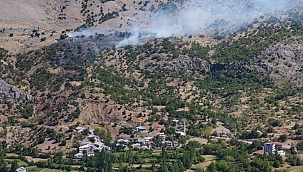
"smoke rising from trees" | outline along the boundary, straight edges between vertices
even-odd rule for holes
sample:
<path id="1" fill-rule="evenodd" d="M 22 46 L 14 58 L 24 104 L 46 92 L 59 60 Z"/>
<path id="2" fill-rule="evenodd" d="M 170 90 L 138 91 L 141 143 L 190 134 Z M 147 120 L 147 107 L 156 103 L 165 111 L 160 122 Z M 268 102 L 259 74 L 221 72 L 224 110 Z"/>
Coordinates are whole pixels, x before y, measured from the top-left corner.
<path id="1" fill-rule="evenodd" d="M 171 8 L 165 8 L 161 9 L 154 14 L 151 19 L 151 26 L 148 27 L 136 26 L 131 37 L 125 39 L 117 45 L 119 47 L 131 44 L 138 44 L 142 38 L 163 37 L 179 36 L 201 34 L 214 34 L 220 32 L 232 33 L 254 21 L 257 18 L 261 16 L 270 14 L 279 17 L 289 9 L 298 5 L 302 5 L 302 1 L 298 0 L 244 0 L 192 0 L 188 1 L 183 1 L 182 7 L 173 8 L 174 4 L 170 5 Z M 153 34 L 147 34 L 140 37 L 140 33 L 155 33 Z"/>
<path id="2" fill-rule="evenodd" d="M 150 18 L 150 23 L 148 26 L 137 23 L 130 32 L 133 34 L 116 45 L 120 47 L 127 45 L 135 45 L 140 43 L 143 38 L 157 38 L 177 36 L 195 35 L 202 34 L 221 34 L 228 35 L 233 33 L 242 27 L 246 26 L 262 16 L 273 15 L 279 18 L 290 9 L 302 5 L 302 0 L 170 0 L 167 4 L 163 4 Z M 81 35 L 81 33 L 72 33 L 75 35 Z M 83 34 L 87 34 L 87 31 L 83 31 Z"/>

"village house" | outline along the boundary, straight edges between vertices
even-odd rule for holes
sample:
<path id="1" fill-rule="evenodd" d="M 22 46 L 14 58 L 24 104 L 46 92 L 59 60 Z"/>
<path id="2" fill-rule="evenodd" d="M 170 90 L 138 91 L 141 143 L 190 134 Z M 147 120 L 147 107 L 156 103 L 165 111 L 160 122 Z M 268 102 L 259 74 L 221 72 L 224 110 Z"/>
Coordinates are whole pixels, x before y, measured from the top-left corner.
<path id="1" fill-rule="evenodd" d="M 154 148 L 154 142 L 152 141 L 153 137 L 146 137 L 142 138 L 138 138 L 137 140 L 137 143 L 132 144 L 132 147 L 135 148 L 142 148 L 146 149 L 150 148 Z"/>
<path id="2" fill-rule="evenodd" d="M 21 167 L 17 169 L 16 168 L 16 172 L 27 172 L 25 167 Z"/>
<path id="3" fill-rule="evenodd" d="M 181 125 L 182 123 L 181 124 L 180 120 L 175 119 L 172 121 L 176 124 L 174 125 Z"/>
<path id="4" fill-rule="evenodd" d="M 167 147 L 174 148 L 172 147 L 177 147 L 178 146 L 178 142 L 174 141 L 167 140 L 165 143 Z"/>
<path id="5" fill-rule="evenodd" d="M 264 153 L 276 153 L 274 152 L 278 151 L 278 149 L 282 149 L 282 143 L 278 142 L 266 142 L 268 143 L 264 143 Z"/>
<path id="6" fill-rule="evenodd" d="M 116 145 L 117 146 L 121 146 L 119 145 L 123 146 L 126 146 L 130 141 L 126 139 L 118 139 Z"/>
<path id="7" fill-rule="evenodd" d="M 280 156 L 285 156 L 286 155 L 285 151 L 281 150 L 277 152 Z"/>
<path id="8" fill-rule="evenodd" d="M 102 142 L 100 142 L 100 140 L 99 136 L 94 135 L 94 129 L 91 129 L 89 135 L 87 137 L 91 141 L 85 141 L 81 142 L 79 147 L 78 150 L 79 152 L 73 156 L 75 157 L 73 158 L 79 159 L 83 158 L 84 155 L 83 152 L 86 151 L 86 155 L 89 156 L 94 156 L 94 151 L 98 151 L 97 150 L 101 152 L 103 149 L 110 150 L 111 150 L 111 148 L 107 146 Z M 79 128 L 78 126 L 76 129 L 78 131 L 84 129 L 83 127 Z M 93 142 L 92 140 L 93 137 Z"/>
<path id="9" fill-rule="evenodd" d="M 87 156 L 90 157 L 90 156 L 94 156 L 94 151 L 89 151 L 88 153 L 87 151 Z"/>
<path id="10" fill-rule="evenodd" d="M 94 145 L 94 150 L 97 150 L 101 151 L 104 147 L 105 146 L 104 143 L 100 142 L 95 142 Z"/>
<path id="11" fill-rule="evenodd" d="M 136 143 L 132 144 L 133 149 L 134 148 L 137 148 L 141 147 L 141 144 L 139 143 Z"/>
<path id="12" fill-rule="evenodd" d="M 147 131 L 147 129 L 143 126 L 138 126 L 137 128 L 136 126 L 136 131 L 141 132 Z"/>
<path id="13" fill-rule="evenodd" d="M 151 148 L 155 148 L 155 145 L 153 141 L 148 141 L 147 143 L 146 141 L 146 146 L 151 149 Z"/>
<path id="14" fill-rule="evenodd" d="M 112 148 L 105 146 L 105 144 L 101 142 L 90 143 L 92 142 L 83 142 L 81 143 L 82 145 L 78 148 L 79 152 L 73 156 L 75 157 L 73 158 L 83 158 L 83 152 L 85 151 L 87 152 L 87 156 L 92 156 L 94 155 L 94 151 L 96 151 L 97 150 L 101 152 L 104 147 L 105 149 L 109 150 Z M 85 144 L 82 143 L 87 143 Z"/>
<path id="15" fill-rule="evenodd" d="M 184 121 L 183 130 L 184 131 L 177 131 L 174 133 L 179 134 L 182 136 L 186 136 L 186 125 Z"/>
<path id="16" fill-rule="evenodd" d="M 147 142 L 152 141 L 153 137 L 146 137 L 142 138 L 138 138 L 137 142 L 140 143 L 145 144 Z"/>
<path id="17" fill-rule="evenodd" d="M 80 152 L 74 155 L 75 160 L 76 159 L 82 159 L 84 157 L 83 152 Z"/>
<path id="18" fill-rule="evenodd" d="M 159 142 L 160 140 L 163 144 L 165 141 L 165 134 L 163 133 L 157 133 L 157 135 L 159 139 Z"/>
<path id="19" fill-rule="evenodd" d="M 86 151 L 93 150 L 93 146 L 90 142 L 89 144 L 81 146 L 77 149 L 79 149 L 79 153 L 80 152 Z"/>
<path id="20" fill-rule="evenodd" d="M 80 133 L 85 130 L 85 128 L 80 126 L 79 126 L 75 128 L 78 133 Z"/>

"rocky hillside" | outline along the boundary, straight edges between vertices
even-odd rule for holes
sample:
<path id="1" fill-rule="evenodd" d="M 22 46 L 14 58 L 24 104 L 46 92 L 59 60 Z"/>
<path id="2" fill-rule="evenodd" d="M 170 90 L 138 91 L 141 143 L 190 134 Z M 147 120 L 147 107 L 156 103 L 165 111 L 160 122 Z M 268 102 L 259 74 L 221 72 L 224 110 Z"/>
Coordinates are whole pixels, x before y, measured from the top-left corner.
<path id="1" fill-rule="evenodd" d="M 0 18 L 6 24 L 0 33 L 0 110 L 0 135 L 1 141 L 11 145 L 7 150 L 12 153 L 20 153 L 24 151 L 24 156 L 41 157 L 38 153 L 45 152 L 52 154 L 60 150 L 64 152 L 74 152 L 79 145 L 79 141 L 84 139 L 84 135 L 73 131 L 78 126 L 85 126 L 100 129 L 101 140 L 118 150 L 113 142 L 119 138 L 134 139 L 163 132 L 172 140 L 177 140 L 184 145 L 189 138 L 212 138 L 209 136 L 227 136 L 242 139 L 261 139 L 281 140 L 285 135 L 290 140 L 289 144 L 296 144 L 298 140 L 302 140 L 303 128 L 302 71 L 303 67 L 302 46 L 302 15 L 298 5 L 291 14 L 283 10 L 283 18 L 278 18 L 274 15 L 261 17 L 244 27 L 238 27 L 234 31 L 217 29 L 216 34 L 203 34 L 162 37 L 153 36 L 153 33 L 141 33 L 136 37 L 141 39 L 134 45 L 116 46 L 123 41 L 132 39 L 135 34 L 126 29 L 133 28 L 133 23 L 139 22 L 143 25 L 148 24 L 144 18 L 160 9 L 179 10 L 184 5 L 183 1 L 118 1 L 67 0 L 63 1 L 21 1 L 5 1 L 4 8 L 15 9 L 21 5 L 27 8 L 7 16 L 17 21 Z M 182 129 L 173 122 L 177 119 L 187 124 L 187 137 L 176 136 L 174 132 Z M 140 125 L 145 126 L 148 130 L 146 135 L 136 132 L 134 128 Z M 36 24 L 29 23 L 35 18 Z M 25 15 L 16 19 L 16 15 Z"/>
<path id="2" fill-rule="evenodd" d="M 255 59 L 261 61 L 261 66 L 266 69 L 265 70 L 269 71 L 271 76 L 276 80 L 278 80 L 286 82 L 292 82 L 296 84 L 298 86 L 302 86 L 302 70 L 303 68 L 302 63 L 303 59 L 302 54 L 302 48 L 301 37 L 295 37 L 293 38 L 285 41 L 274 45 L 267 48 L 259 54 Z"/>
<path id="3" fill-rule="evenodd" d="M 11 99 L 16 101 L 20 99 L 32 100 L 36 100 L 36 98 L 29 94 L 28 93 L 22 92 L 16 88 L 17 87 L 12 86 L 1 79 L 0 80 L 0 95 L 2 98 L 6 98 Z"/>
<path id="4" fill-rule="evenodd" d="M 18 0 L 8 1 L 6 0 L 1 4 L 0 17 L 1 24 L 0 29 L 0 35 L 1 47 L 6 49 L 13 53 L 24 52 L 30 49 L 34 49 L 57 42 L 57 40 L 65 36 L 67 32 L 77 30 L 83 26 L 94 26 L 91 30 L 97 30 L 100 32 L 106 32 L 115 30 L 120 31 L 125 31 L 130 30 L 135 26 L 137 22 L 144 22 L 148 23 L 150 19 L 148 16 L 157 9 L 159 5 L 165 3 L 165 1 L 154 1 L 156 2 L 147 1 L 129 2 L 131 1 L 119 0 L 114 1 L 108 0 L 103 1 L 81 0 L 68 0 L 64 1 L 58 0 L 24 0 Z"/>

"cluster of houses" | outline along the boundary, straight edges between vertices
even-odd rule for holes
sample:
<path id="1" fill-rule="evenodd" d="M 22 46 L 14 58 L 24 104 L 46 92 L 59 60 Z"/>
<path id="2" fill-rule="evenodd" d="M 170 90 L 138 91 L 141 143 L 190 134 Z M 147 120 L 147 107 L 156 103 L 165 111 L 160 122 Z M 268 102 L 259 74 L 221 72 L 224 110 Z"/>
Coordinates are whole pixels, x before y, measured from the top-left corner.
<path id="1" fill-rule="evenodd" d="M 153 141 L 154 138 L 152 137 L 145 137 L 141 138 L 138 138 L 136 142 L 131 145 L 134 148 L 144 148 L 146 149 L 155 148 L 155 145 Z M 165 139 L 165 134 L 163 133 L 157 133 L 156 137 L 157 136 L 159 140 L 160 141 L 168 147 L 172 147 L 170 148 L 176 147 L 179 145 L 178 142 Z M 177 131 L 174 133 L 179 134 L 182 136 L 186 136 L 186 125 L 184 121 L 183 127 L 183 131 Z M 129 143 L 131 141 L 127 140 L 119 139 L 117 142 L 117 146 L 121 145 L 125 147 L 125 143 Z M 138 132 L 145 133 L 147 132 L 147 129 L 143 126 L 139 125 L 141 126 L 136 127 L 136 131 Z M 177 125 L 181 125 L 181 122 L 178 120 L 173 120 L 176 124 Z"/>
<path id="2" fill-rule="evenodd" d="M 94 152 L 96 151 L 100 151 L 101 153 L 102 149 L 105 149 L 110 150 L 111 148 L 107 146 L 102 142 L 100 140 L 99 136 L 96 136 L 94 133 L 94 129 L 88 131 L 90 132 L 88 136 L 89 139 L 93 138 L 94 142 L 89 141 L 85 141 L 81 142 L 79 147 L 78 149 L 78 153 L 74 155 L 74 158 L 80 159 L 84 157 L 84 154 L 85 152 L 88 157 L 90 156 L 94 156 Z M 77 132 L 81 132 L 86 128 L 80 127 L 78 127 L 76 128 Z"/>
<path id="3" fill-rule="evenodd" d="M 103 143 L 101 142 L 99 137 L 94 134 L 94 130 L 92 129 L 93 130 L 89 130 L 89 135 L 87 136 L 90 141 L 85 141 L 81 142 L 79 147 L 78 149 L 78 153 L 74 155 L 74 158 L 81 159 L 82 157 L 83 159 L 85 152 L 87 156 L 94 156 L 94 152 L 96 151 L 100 151 L 103 149 L 111 150 L 111 148 L 107 146 Z M 118 139 L 116 143 L 116 146 L 121 146 L 123 147 L 130 146 L 133 148 L 152 149 L 156 148 L 156 146 L 153 140 L 156 138 L 148 136 L 146 137 L 142 137 L 138 138 L 135 142 L 130 143 L 132 142 L 130 140 L 122 139 Z M 179 146 L 178 142 L 164 139 L 166 138 L 166 137 L 164 133 L 158 133 L 156 136 L 160 142 L 171 148 Z M 135 128 L 136 131 L 142 133 L 148 133 L 148 130 L 143 126 L 139 126 Z M 186 127 L 185 122 L 183 127 L 184 127 L 183 131 L 176 131 L 176 134 L 180 134 L 182 136 L 186 136 Z M 85 128 L 80 126 L 79 126 L 75 128 L 78 133 L 80 133 L 85 130 Z M 178 125 L 182 124 L 178 121 L 175 123 L 179 122 Z"/>
<path id="4" fill-rule="evenodd" d="M 142 133 L 147 133 L 148 130 L 143 126 L 139 125 L 141 126 L 138 126 L 136 127 L 136 131 Z M 180 134 L 182 136 L 186 136 L 186 124 L 184 121 L 183 127 L 183 131 L 176 131 L 176 134 Z M 181 125 L 182 123 L 178 120 L 173 120 L 173 122 L 177 125 Z"/>
<path id="5" fill-rule="evenodd" d="M 118 139 L 116 143 L 116 146 L 120 146 L 124 147 L 131 146 L 132 148 L 147 149 L 152 149 L 156 148 L 156 146 L 153 139 L 157 139 L 168 147 L 178 147 L 178 142 L 169 140 L 166 140 L 166 136 L 165 133 L 157 133 L 156 138 L 148 136 L 146 137 L 142 137 L 138 138 L 135 142 L 131 142 L 130 140 L 124 139 Z M 84 151 L 86 152 L 87 156 L 94 156 L 94 151 L 98 150 L 99 151 L 100 151 L 105 148 L 108 150 L 112 149 L 109 147 L 104 145 L 104 143 L 100 142 L 100 138 L 98 136 L 94 135 L 94 130 L 90 130 L 90 132 L 88 136 L 89 139 L 93 138 L 94 142 L 83 142 L 80 144 L 79 151 L 75 156 L 74 154 L 74 158 L 83 158 L 84 154 L 83 156 Z M 291 146 L 283 146 L 282 143 L 278 142 L 266 142 L 263 146 L 262 154 L 265 153 L 277 153 L 282 156 L 285 156 L 285 151 L 283 150 L 289 150 Z M 149 133 L 146 131 L 148 131 L 145 127 L 140 125 L 134 129 L 138 132 L 143 133 Z M 176 131 L 176 134 L 180 134 L 182 136 L 186 136 L 186 125 L 184 122 L 183 127 L 183 131 Z M 81 132 L 86 129 L 82 127 L 78 127 L 76 128 L 77 132 Z M 181 125 L 180 121 L 178 120 L 174 120 L 174 121 L 177 125 Z M 220 137 L 220 139 L 230 139 L 227 137 Z"/>
<path id="6" fill-rule="evenodd" d="M 136 140 L 136 142 L 132 143 L 130 146 L 133 148 L 152 149 L 157 148 L 153 140 L 156 138 L 148 136 L 146 137 L 141 137 Z M 176 147 L 178 146 L 178 142 L 175 141 L 165 140 L 165 134 L 163 133 L 158 133 L 157 136 L 159 140 L 160 141 L 168 147 L 172 147 L 170 148 Z M 120 139 L 118 140 L 117 141 L 116 146 L 122 146 L 124 147 L 130 144 L 131 142 L 130 140 Z"/>

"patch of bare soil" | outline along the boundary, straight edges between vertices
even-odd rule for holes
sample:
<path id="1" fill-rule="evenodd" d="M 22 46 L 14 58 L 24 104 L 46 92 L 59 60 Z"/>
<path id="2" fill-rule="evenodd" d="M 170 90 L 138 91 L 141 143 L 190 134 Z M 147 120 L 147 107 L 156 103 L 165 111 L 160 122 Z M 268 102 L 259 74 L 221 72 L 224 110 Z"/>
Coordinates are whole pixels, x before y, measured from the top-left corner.
<path id="1" fill-rule="evenodd" d="M 55 42 L 60 36 L 62 31 L 75 28 L 81 25 L 82 21 L 75 18 L 76 16 L 80 16 L 79 12 L 81 7 L 80 3 L 73 0 L 68 1 L 52 0 L 2 0 L 0 6 L 0 24 L 1 22 L 0 31 L 0 46 L 8 50 L 13 53 L 16 53 L 20 51 L 26 51 L 30 49 L 35 49 Z M 40 36 L 34 37 L 30 36 L 34 30 L 39 30 Z M 66 15 L 66 19 L 63 21 L 57 18 L 62 14 Z M 39 40 L 43 37 L 47 39 L 44 41 Z M 65 7 L 66 11 L 63 10 Z"/>
<path id="2" fill-rule="evenodd" d="M 212 133 L 216 131 L 218 133 L 230 134 L 231 133 L 230 130 L 223 126 L 223 123 L 219 122 L 218 121 L 217 126 L 215 129 L 213 129 Z"/>
<path id="3" fill-rule="evenodd" d="M 190 141 L 196 141 L 202 144 L 207 144 L 208 142 L 208 140 L 203 138 L 195 137 L 190 139 L 186 142 L 188 143 Z"/>
<path id="4" fill-rule="evenodd" d="M 195 169 L 198 168 L 206 169 L 207 167 L 208 166 L 213 162 L 216 157 L 212 155 L 206 155 L 202 156 L 206 159 L 204 162 L 197 164 L 193 165 L 192 169 L 193 168 Z M 188 170 L 185 172 L 190 172 L 193 170 Z"/>

